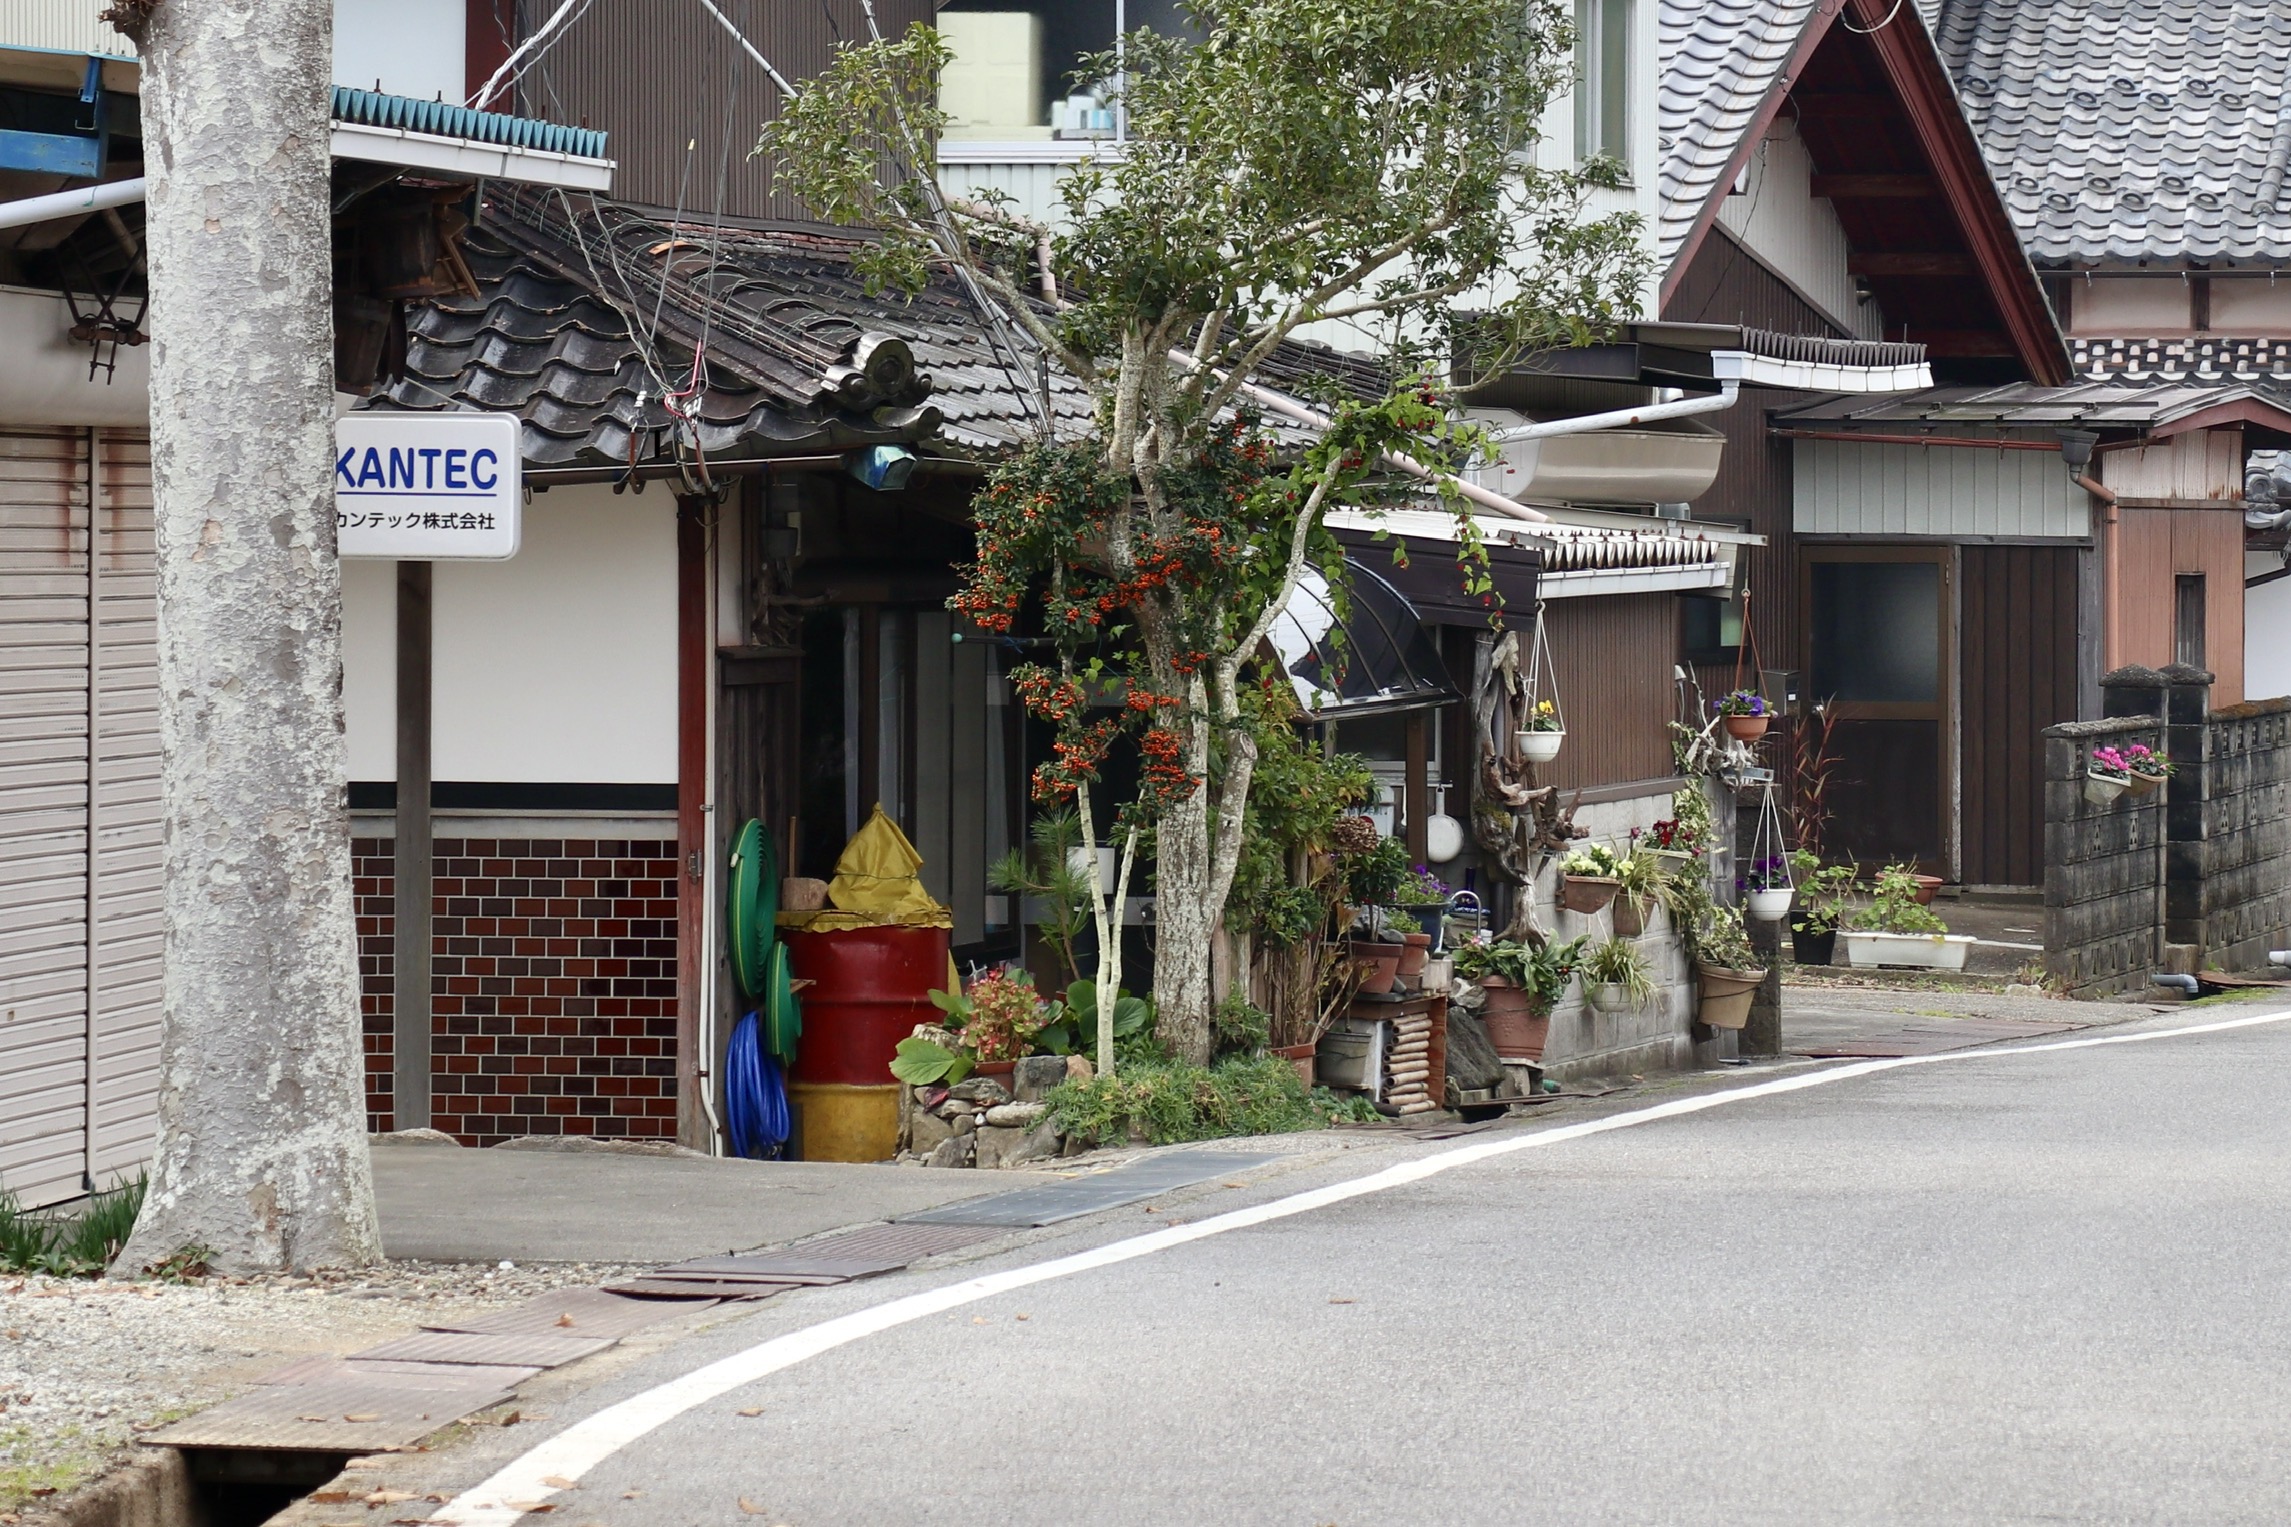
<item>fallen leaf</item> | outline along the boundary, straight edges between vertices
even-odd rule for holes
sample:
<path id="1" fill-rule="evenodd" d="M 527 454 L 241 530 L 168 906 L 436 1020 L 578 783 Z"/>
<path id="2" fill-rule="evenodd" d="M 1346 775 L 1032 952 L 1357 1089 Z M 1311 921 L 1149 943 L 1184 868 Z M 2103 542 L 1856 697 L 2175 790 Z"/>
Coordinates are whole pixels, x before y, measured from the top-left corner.
<path id="1" fill-rule="evenodd" d="M 1338 1298 L 1332 1297 L 1327 1302 L 1332 1305 L 1350 1305 L 1356 1303 L 1356 1300 L 1351 1298 Z"/>
<path id="2" fill-rule="evenodd" d="M 503 1427 L 509 1427 L 518 1424 L 521 1414 L 515 1410 L 510 1410 L 500 1417 L 497 1424 Z"/>
<path id="3" fill-rule="evenodd" d="M 982 1316 L 974 1316 L 971 1323 L 978 1325 L 985 1325 L 990 1323 L 989 1318 Z"/>
<path id="4" fill-rule="evenodd" d="M 343 1466 L 345 1470 L 360 1471 L 368 1471 L 382 1468 L 385 1464 L 385 1459 L 370 1458 L 354 1458 L 347 1461 Z"/>
<path id="5" fill-rule="evenodd" d="M 364 1498 L 368 1506 L 383 1506 L 392 1505 L 417 1498 L 416 1492 L 384 1489 L 373 1492 Z"/>
<path id="6" fill-rule="evenodd" d="M 43 1498 L 55 1495 L 58 1487 L 48 1486 L 32 1488 L 28 1493 L 34 1497 Z"/>
<path id="7" fill-rule="evenodd" d="M 351 1492 L 346 1490 L 322 1490 L 313 1493 L 308 1497 L 311 1501 L 321 1504 L 338 1504 L 347 1503 L 352 1497 Z"/>
<path id="8" fill-rule="evenodd" d="M 543 1476 L 542 1482 L 554 1489 L 563 1490 L 579 1489 L 577 1482 L 559 1475 Z"/>
<path id="9" fill-rule="evenodd" d="M 363 1527 L 362 1523 L 357 1521 L 343 1522 L 329 1522 L 321 1521 L 317 1527 Z"/>
<path id="10" fill-rule="evenodd" d="M 569 1313 L 560 1315 L 554 1324 L 560 1327 L 572 1327 L 577 1323 Z"/>
<path id="11" fill-rule="evenodd" d="M 523 1419 L 530 1421 L 544 1421 L 552 1419 L 550 1413 L 532 1412 L 524 1412 Z"/>
<path id="12" fill-rule="evenodd" d="M 766 1509 L 753 1503 L 745 1497 L 740 1497 L 737 1502 L 739 1510 L 744 1514 L 755 1515 L 762 1515 L 769 1514 Z"/>
<path id="13" fill-rule="evenodd" d="M 1241 1183 L 1237 1182 L 1225 1182 L 1220 1185 L 1227 1189 L 1239 1189 L 1245 1186 Z"/>
<path id="14" fill-rule="evenodd" d="M 507 1509 L 524 1514 L 541 1514 L 553 1512 L 557 1509 L 556 1504 L 543 1502 L 512 1502 L 505 1503 Z"/>
<path id="15" fill-rule="evenodd" d="M 331 1420 L 330 1416 L 310 1414 L 296 1416 L 297 1421 L 309 1423 L 325 1423 Z"/>
<path id="16" fill-rule="evenodd" d="M 5 1333 L 7 1339 L 12 1341 L 22 1339 L 22 1333 L 20 1329 L 10 1328 Z"/>
<path id="17" fill-rule="evenodd" d="M 342 1419 L 348 1423 L 366 1423 L 376 1421 L 380 1419 L 379 1413 L 352 1413 L 344 1415 Z"/>
<path id="18" fill-rule="evenodd" d="M 640 1490 L 634 1490 L 633 1489 L 624 1492 L 621 1498 L 628 1500 L 636 1499 L 642 1496 L 644 1492 Z"/>
<path id="19" fill-rule="evenodd" d="M 1021 1321 L 1025 1321 L 1030 1319 L 1030 1315 L 1024 1312 L 1020 1312 L 1015 1315 L 1015 1319 Z"/>
<path id="20" fill-rule="evenodd" d="M 752 1407 L 739 1410 L 737 1414 L 743 1417 L 757 1417 L 763 1414 L 763 1407 Z"/>

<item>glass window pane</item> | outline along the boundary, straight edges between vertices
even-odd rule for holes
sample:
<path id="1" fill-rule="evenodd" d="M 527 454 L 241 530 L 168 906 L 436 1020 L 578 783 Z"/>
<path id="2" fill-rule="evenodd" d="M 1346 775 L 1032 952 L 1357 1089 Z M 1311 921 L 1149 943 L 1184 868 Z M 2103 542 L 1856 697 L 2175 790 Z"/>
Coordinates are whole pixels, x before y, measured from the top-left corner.
<path id="1" fill-rule="evenodd" d="M 1628 109 L 1629 105 L 1629 61 L 1631 34 L 1631 0 L 1601 0 L 1600 52 L 1601 74 L 1598 94 L 1600 121 L 1599 147 L 1602 152 L 1628 164 L 1629 160 Z"/>
<path id="2" fill-rule="evenodd" d="M 1596 98 L 1598 71 L 1593 65 L 1596 54 L 1599 17 L 1598 0 L 1576 0 L 1575 17 L 1577 35 L 1575 56 L 1574 89 L 1576 152 L 1578 159 L 1589 158 L 1597 152 L 1597 125 Z"/>
<path id="3" fill-rule="evenodd" d="M 941 77 L 940 106 L 951 118 L 946 131 L 949 139 L 1016 141 L 1112 136 L 1112 121 L 1105 91 L 1075 92 L 1071 78 L 1081 54 L 1110 51 L 1115 41 L 1115 0 L 952 0 L 937 12 L 935 23 L 954 57 Z"/>
<path id="4" fill-rule="evenodd" d="M 1934 703 L 1939 699 L 1940 567 L 1932 562 L 1815 563 L 1812 568 L 1812 665 L 1814 698 L 1887 703 Z"/>

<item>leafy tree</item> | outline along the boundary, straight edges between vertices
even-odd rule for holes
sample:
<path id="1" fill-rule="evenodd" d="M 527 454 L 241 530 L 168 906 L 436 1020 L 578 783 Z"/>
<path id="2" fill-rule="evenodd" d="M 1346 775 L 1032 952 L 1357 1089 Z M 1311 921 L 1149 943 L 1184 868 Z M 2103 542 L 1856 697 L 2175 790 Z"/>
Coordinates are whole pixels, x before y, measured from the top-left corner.
<path id="1" fill-rule="evenodd" d="M 1192 0 L 1198 43 L 1137 33 L 1084 72 L 1119 83 L 1129 130 L 1121 152 L 1080 165 L 1063 183 L 1063 227 L 1053 236 L 996 207 L 950 199 L 939 184 L 935 84 L 950 55 L 929 27 L 842 51 L 761 134 L 784 188 L 829 220 L 881 229 L 862 259 L 870 280 L 911 293 L 948 267 L 1086 388 L 1097 406 L 1087 439 L 1045 442 L 999 472 L 978 503 L 979 548 L 955 607 L 1003 627 L 1041 590 L 1060 661 L 1025 674 L 1024 699 L 1060 726 L 1060 752 L 1036 782 L 1053 799 L 1086 785 L 1122 725 L 1137 733 L 1147 783 L 1128 815 L 1124 881 L 1140 828 L 1152 825 L 1157 899 L 1156 1012 L 1164 1041 L 1196 1063 L 1210 1054 L 1209 945 L 1238 861 L 1257 748 L 1239 692 L 1278 611 L 1316 565 L 1333 583 L 1341 561 L 1321 522 L 1329 509 L 1391 502 L 1390 462 L 1433 476 L 1475 447 L 1429 379 L 1451 362 L 1483 366 L 1526 347 L 1580 341 L 1633 307 L 1644 268 L 1633 217 L 1587 215 L 1588 194 L 1618 180 L 1611 162 L 1557 168 L 1537 162 L 1540 122 L 1570 83 L 1573 41 L 1564 0 Z M 1380 403 L 1342 402 L 1309 445 L 1272 437 L 1238 416 L 1255 370 L 1308 324 L 1376 334 L 1408 378 Z M 1087 701 L 1105 673 L 1124 675 L 1123 712 L 1093 719 Z M 1041 285 L 1068 300 L 1037 303 L 1026 265 L 1048 250 Z"/>

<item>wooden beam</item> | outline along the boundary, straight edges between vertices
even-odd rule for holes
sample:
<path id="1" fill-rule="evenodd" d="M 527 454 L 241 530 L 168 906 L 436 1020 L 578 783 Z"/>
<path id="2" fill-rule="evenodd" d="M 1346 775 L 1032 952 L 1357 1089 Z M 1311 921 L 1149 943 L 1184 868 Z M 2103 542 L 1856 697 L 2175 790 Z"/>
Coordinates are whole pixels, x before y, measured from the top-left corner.
<path id="1" fill-rule="evenodd" d="M 1980 273 L 1972 255 L 1960 252 L 1857 252 L 1848 255 L 1849 274 L 1879 277 L 1971 277 Z"/>
<path id="2" fill-rule="evenodd" d="M 1885 119 L 1897 119 L 1903 115 L 1899 104 L 1892 96 L 1880 93 L 1831 91 L 1793 91 L 1790 98 L 1802 120 L 1810 119 L 1867 121 Z"/>
<path id="3" fill-rule="evenodd" d="M 1935 177 L 1924 174 L 1817 174 L 1811 176 L 1811 195 L 1836 200 L 1917 199 L 1935 199 L 1942 195 Z"/>
<path id="4" fill-rule="evenodd" d="M 397 566 L 396 631 L 396 774 L 393 849 L 393 1127 L 402 1130 L 431 1127 L 433 909 L 434 833 L 432 814 L 433 565 L 425 561 L 401 561 Z"/>
<path id="5" fill-rule="evenodd" d="M 700 1087 L 710 1084 L 702 1072 L 714 1070 L 715 1057 L 700 1055 L 709 1030 L 702 1020 L 703 969 L 711 952 L 702 948 L 704 856 L 713 851 L 707 843 L 704 805 L 708 797 L 708 693 L 713 657 L 709 611 L 709 500 L 698 495 L 679 498 L 677 517 L 678 560 L 677 657 L 678 910 L 675 1090 L 677 1144 L 711 1153 L 715 1144 L 700 1097 Z"/>

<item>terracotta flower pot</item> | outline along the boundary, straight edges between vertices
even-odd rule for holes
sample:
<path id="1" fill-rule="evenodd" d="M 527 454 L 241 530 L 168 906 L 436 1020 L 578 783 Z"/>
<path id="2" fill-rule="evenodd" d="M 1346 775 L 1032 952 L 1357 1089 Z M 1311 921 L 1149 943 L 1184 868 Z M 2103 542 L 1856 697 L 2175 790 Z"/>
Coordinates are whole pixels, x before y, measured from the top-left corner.
<path id="1" fill-rule="evenodd" d="M 1298 1045 L 1271 1049 L 1269 1054 L 1289 1061 L 1297 1073 L 1304 1086 L 1308 1089 L 1315 1085 L 1315 1071 L 1317 1052 L 1317 1044 L 1308 1043 Z"/>
<path id="2" fill-rule="evenodd" d="M 1941 877 L 1920 874 L 1915 877 L 1918 888 L 1916 899 L 1919 905 L 1930 905 L 1937 891 L 1944 883 Z"/>
<path id="3" fill-rule="evenodd" d="M 1614 900 L 1620 884 L 1615 877 L 1562 875 L 1560 903 L 1565 910 L 1586 915 L 1596 914 Z"/>
<path id="4" fill-rule="evenodd" d="M 1479 982 L 1486 1000 L 1481 1014 L 1491 1045 L 1503 1061 L 1539 1062 L 1543 1055 L 1550 1027 L 1550 1013 L 1536 1009 L 1531 992 L 1511 985 L 1501 977 L 1489 976 Z"/>
<path id="5" fill-rule="evenodd" d="M 1400 961 L 1405 951 L 1405 945 L 1394 943 L 1377 943 L 1355 940 L 1348 944 L 1349 955 L 1363 969 L 1364 978 L 1359 990 L 1362 995 L 1379 996 L 1389 994 L 1397 980 Z"/>
<path id="6" fill-rule="evenodd" d="M 975 1076 L 1006 1077 L 1014 1073 L 1016 1060 L 980 1061 L 975 1064 L 970 1074 Z"/>
<path id="7" fill-rule="evenodd" d="M 1722 716 L 1722 724 L 1730 737 L 1743 741 L 1756 741 L 1765 735 L 1769 727 L 1771 718 L 1764 715 L 1729 715 Z"/>
<path id="8" fill-rule="evenodd" d="M 1401 980 L 1412 980 L 1422 973 L 1429 958 L 1432 940 L 1430 934 L 1420 933 L 1405 934 L 1396 974 Z"/>

